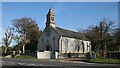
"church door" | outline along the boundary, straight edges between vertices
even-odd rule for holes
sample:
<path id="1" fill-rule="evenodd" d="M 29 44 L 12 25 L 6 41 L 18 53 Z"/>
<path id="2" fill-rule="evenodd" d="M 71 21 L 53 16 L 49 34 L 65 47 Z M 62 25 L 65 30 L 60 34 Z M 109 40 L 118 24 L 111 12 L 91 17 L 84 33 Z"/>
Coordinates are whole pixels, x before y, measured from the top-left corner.
<path id="1" fill-rule="evenodd" d="M 45 46 L 45 51 L 52 51 L 52 48 L 48 41 L 47 42 Z"/>

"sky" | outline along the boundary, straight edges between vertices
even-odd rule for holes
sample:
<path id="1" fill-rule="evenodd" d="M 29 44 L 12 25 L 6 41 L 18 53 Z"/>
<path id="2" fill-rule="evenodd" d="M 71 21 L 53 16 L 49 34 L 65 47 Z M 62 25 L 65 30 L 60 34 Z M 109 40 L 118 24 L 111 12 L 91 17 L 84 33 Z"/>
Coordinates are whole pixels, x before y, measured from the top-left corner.
<path id="1" fill-rule="evenodd" d="M 119 0 L 118 7 L 118 12 L 119 10 L 118 15 L 118 27 L 120 27 L 120 2 Z"/>
<path id="2" fill-rule="evenodd" d="M 52 2 L 38 2 L 40 3 L 34 2 L 26 2 L 28 3 L 24 2 L 19 3 L 13 2 L 15 3 L 8 2 L 8 3 L 6 2 L 2 4 L 2 14 L 3 12 L 2 19 L 3 23 L 2 24 L 3 28 L 8 28 L 6 27 L 10 26 L 12 21 L 10 20 L 13 20 L 17 18 L 27 17 L 31 17 L 33 20 L 34 18 L 42 31 L 45 27 L 46 18 L 46 14 L 47 14 L 50 7 L 51 6 L 55 15 L 55 22 L 57 26 L 73 30 L 76 30 L 80 28 L 84 29 L 91 25 L 95 25 L 99 23 L 99 21 L 103 19 L 105 17 L 106 17 L 117 23 L 118 21 L 118 6 L 117 2 L 98 2 L 96 3 L 92 2 L 94 3 L 88 2 L 75 2 L 77 3 L 73 2 L 69 3 L 70 2 L 56 2 L 58 3 Z"/>
<path id="3" fill-rule="evenodd" d="M 3 2 L 116 2 L 120 1 L 120 0 L 0 0 Z"/>
<path id="4" fill-rule="evenodd" d="M 105 17 L 109 18 L 111 20 L 117 24 L 118 22 L 118 3 L 116 2 L 3 2 L 2 5 L 2 30 L 5 31 L 3 30 L 9 26 L 13 26 L 11 24 L 12 20 L 24 17 L 30 17 L 36 21 L 40 29 L 43 30 L 45 27 L 46 20 L 46 16 L 50 7 L 52 7 L 53 12 L 55 16 L 55 22 L 57 26 L 63 28 L 76 31 L 79 29 L 85 29 L 91 25 L 98 25 L 99 22 Z"/>

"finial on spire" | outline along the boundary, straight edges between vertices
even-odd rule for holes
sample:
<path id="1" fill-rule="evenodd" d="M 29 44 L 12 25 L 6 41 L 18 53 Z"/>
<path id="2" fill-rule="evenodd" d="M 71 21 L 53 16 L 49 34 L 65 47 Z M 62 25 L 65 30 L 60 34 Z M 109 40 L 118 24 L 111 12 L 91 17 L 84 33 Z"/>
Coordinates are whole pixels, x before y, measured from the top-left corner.
<path id="1" fill-rule="evenodd" d="M 51 5 L 50 8 L 51 9 L 52 9 Z"/>
<path id="2" fill-rule="evenodd" d="M 53 14 L 54 16 L 51 5 L 48 13 L 49 14 Z"/>

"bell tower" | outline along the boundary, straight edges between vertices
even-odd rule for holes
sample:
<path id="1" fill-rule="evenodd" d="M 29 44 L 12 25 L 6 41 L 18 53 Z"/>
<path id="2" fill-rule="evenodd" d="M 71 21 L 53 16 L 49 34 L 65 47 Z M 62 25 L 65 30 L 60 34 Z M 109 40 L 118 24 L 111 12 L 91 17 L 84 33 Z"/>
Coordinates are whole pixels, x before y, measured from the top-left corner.
<path id="1" fill-rule="evenodd" d="M 46 22 L 46 26 L 50 26 L 55 27 L 56 26 L 54 20 L 54 18 L 55 14 L 54 16 L 51 6 L 47 15 L 46 14 L 47 21 Z"/>

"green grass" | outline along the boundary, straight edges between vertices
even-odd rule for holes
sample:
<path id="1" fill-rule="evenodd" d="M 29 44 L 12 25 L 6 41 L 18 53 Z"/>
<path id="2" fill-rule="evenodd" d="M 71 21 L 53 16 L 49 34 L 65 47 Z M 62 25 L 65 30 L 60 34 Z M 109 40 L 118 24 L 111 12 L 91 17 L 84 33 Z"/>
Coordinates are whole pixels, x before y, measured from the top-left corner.
<path id="1" fill-rule="evenodd" d="M 105 59 L 98 58 L 94 59 L 90 59 L 87 61 L 91 62 L 100 63 L 105 63 L 116 64 L 120 64 L 120 58 L 119 60 L 117 59 Z"/>
<path id="2" fill-rule="evenodd" d="M 27 55 L 21 55 L 19 56 L 14 57 L 16 58 L 27 59 L 35 59 L 37 58 Z"/>
<path id="3" fill-rule="evenodd" d="M 5 58 L 2 56 L 0 56 L 0 58 Z"/>

